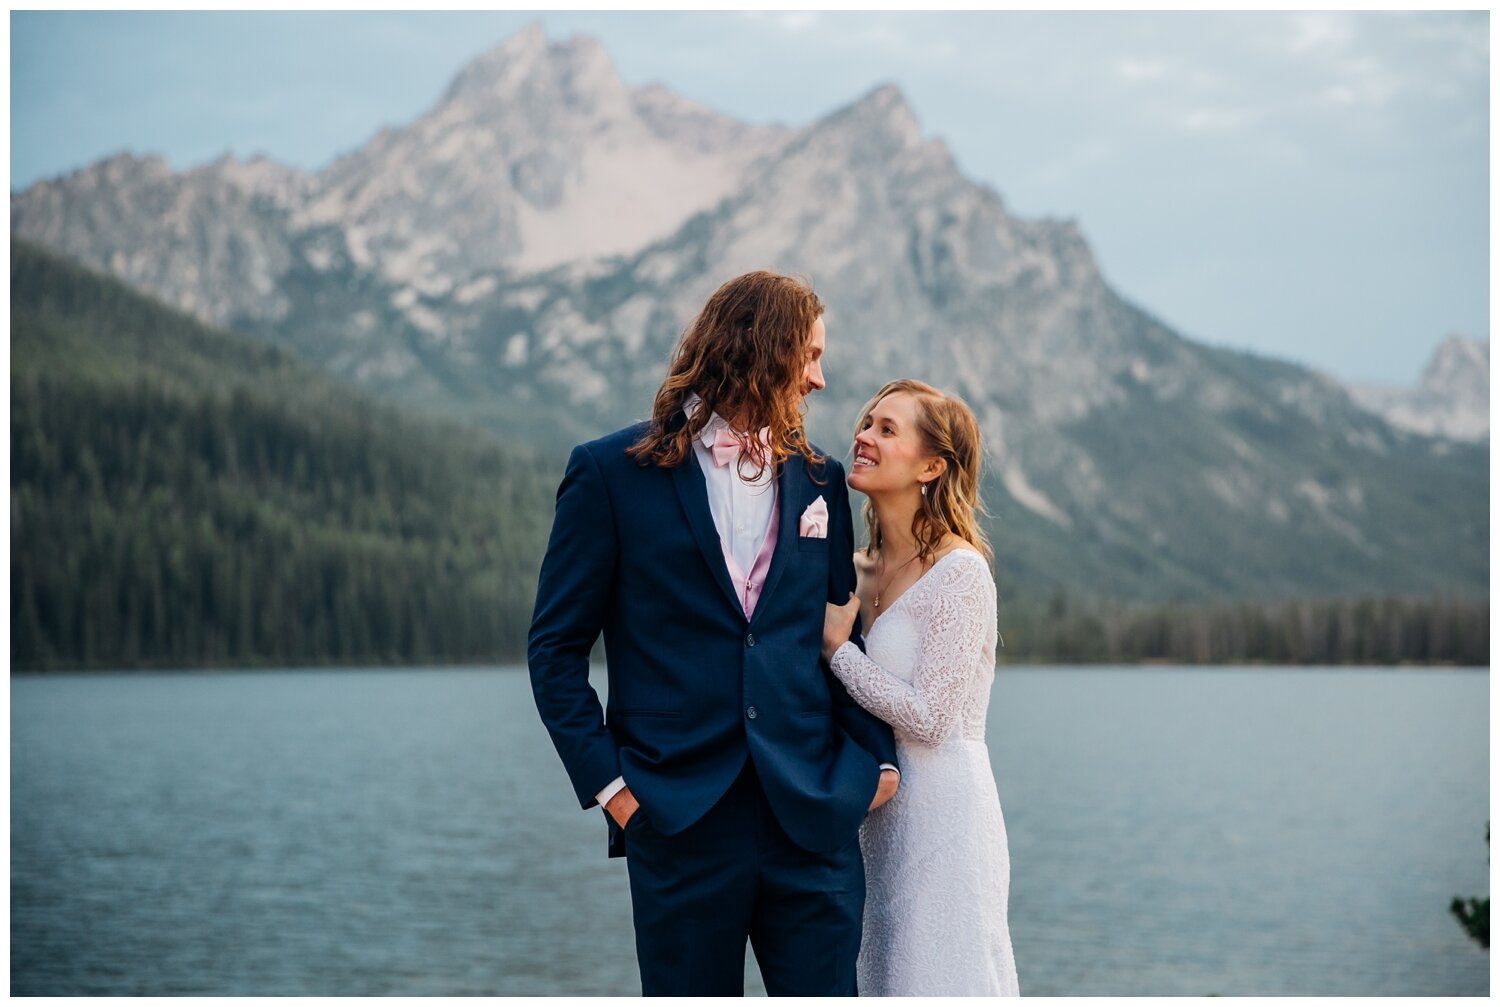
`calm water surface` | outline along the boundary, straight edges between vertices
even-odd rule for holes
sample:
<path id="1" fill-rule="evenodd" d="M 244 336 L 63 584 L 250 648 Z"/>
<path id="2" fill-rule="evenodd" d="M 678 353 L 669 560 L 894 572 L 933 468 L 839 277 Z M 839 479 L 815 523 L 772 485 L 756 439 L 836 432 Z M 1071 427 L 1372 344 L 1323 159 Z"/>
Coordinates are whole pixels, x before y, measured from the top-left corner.
<path id="1" fill-rule="evenodd" d="M 601 812 L 581 812 L 535 711 L 523 669 L 429 669 L 18 676 L 11 680 L 11 990 L 13 994 L 410 995 L 638 994 L 624 862 L 606 860 Z M 1488 674 L 1485 670 L 1075 669 L 1002 667 L 993 693 L 988 740 L 1012 846 L 1011 924 L 1023 994 L 1487 994 L 1488 960 L 1447 913 L 1452 896 L 1488 895 Z M 747 988 L 761 991 L 752 958 Z"/>

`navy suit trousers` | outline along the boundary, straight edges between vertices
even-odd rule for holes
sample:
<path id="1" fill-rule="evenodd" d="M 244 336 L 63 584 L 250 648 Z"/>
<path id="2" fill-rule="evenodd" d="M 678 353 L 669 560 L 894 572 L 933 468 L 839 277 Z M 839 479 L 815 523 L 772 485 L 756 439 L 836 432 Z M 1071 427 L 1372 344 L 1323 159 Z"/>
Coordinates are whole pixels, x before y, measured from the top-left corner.
<path id="1" fill-rule="evenodd" d="M 833 853 L 814 853 L 796 845 L 778 824 L 750 762 L 706 816 L 684 831 L 667 836 L 654 829 L 644 808 L 635 813 L 623 829 L 643 995 L 742 996 L 747 937 L 753 947 L 769 995 L 851 996 L 856 994 L 855 970 L 865 897 L 864 868 L 857 837 Z"/>

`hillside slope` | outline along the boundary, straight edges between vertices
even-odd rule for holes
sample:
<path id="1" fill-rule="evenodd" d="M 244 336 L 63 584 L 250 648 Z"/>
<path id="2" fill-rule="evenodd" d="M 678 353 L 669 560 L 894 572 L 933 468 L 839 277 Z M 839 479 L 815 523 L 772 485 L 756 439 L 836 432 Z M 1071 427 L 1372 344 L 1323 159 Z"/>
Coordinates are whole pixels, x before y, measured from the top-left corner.
<path id="1" fill-rule="evenodd" d="M 413 417 L 338 383 L 282 350 L 213 329 L 110 280 L 24 243 L 12 241 L 12 664 L 15 669 L 380 662 L 516 659 L 522 651 L 555 478 L 525 453 L 499 444 L 483 433 Z"/>

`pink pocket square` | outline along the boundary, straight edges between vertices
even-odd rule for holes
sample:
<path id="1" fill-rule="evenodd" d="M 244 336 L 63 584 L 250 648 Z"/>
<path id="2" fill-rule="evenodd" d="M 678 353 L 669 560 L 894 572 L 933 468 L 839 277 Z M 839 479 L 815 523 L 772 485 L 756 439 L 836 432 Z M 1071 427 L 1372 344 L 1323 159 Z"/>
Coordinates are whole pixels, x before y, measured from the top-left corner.
<path id="1" fill-rule="evenodd" d="M 819 496 L 813 503 L 808 506 L 801 516 L 799 533 L 800 537 L 819 538 L 826 538 L 828 534 L 828 523 L 829 515 L 827 505 L 823 497 Z"/>

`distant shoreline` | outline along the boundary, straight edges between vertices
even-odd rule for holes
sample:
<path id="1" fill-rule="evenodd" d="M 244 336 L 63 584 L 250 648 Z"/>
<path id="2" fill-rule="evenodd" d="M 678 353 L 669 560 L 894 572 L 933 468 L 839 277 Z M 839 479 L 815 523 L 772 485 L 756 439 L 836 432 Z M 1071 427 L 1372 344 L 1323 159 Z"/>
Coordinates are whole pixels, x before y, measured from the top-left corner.
<path id="1" fill-rule="evenodd" d="M 144 665 L 130 668 L 102 667 L 12 668 L 11 677 L 43 678 L 62 675 L 199 674 L 228 673 L 284 672 L 452 670 L 457 669 L 511 671 L 525 671 L 525 661 L 479 661 L 464 660 L 451 662 L 395 663 L 302 663 L 287 665 L 258 664 L 214 665 Z M 1468 665 L 1451 662 L 1411 662 L 1356 664 L 1277 663 L 1251 660 L 1213 663 L 1191 663 L 1156 660 L 1129 662 L 1093 662 L 1026 660 L 1001 662 L 996 665 L 997 674 L 1010 669 L 1098 669 L 1109 668 L 1125 670 L 1214 670 L 1260 668 L 1270 670 L 1360 670 L 1383 669 L 1416 671 L 1439 670 L 1490 671 L 1489 665 Z M 605 666 L 597 663 L 592 670 L 601 672 Z"/>

